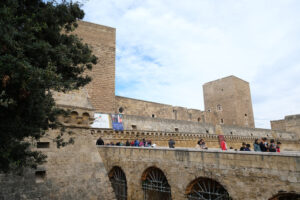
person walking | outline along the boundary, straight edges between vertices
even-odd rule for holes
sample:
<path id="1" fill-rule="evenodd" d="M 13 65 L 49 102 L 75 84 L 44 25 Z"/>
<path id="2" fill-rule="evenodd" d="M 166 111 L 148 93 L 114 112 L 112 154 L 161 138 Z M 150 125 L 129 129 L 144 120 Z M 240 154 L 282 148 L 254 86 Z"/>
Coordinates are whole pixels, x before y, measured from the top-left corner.
<path id="1" fill-rule="evenodd" d="M 170 139 L 168 143 L 169 144 L 169 148 L 175 148 L 175 141 L 172 139 Z"/>
<path id="2" fill-rule="evenodd" d="M 96 143 L 96 145 L 104 145 L 104 142 L 101 137 L 99 137 Z"/>
<path id="3" fill-rule="evenodd" d="M 260 143 L 259 139 L 255 139 L 255 141 L 253 145 L 254 149 L 254 151 L 261 152 L 260 146 L 259 141 Z"/>

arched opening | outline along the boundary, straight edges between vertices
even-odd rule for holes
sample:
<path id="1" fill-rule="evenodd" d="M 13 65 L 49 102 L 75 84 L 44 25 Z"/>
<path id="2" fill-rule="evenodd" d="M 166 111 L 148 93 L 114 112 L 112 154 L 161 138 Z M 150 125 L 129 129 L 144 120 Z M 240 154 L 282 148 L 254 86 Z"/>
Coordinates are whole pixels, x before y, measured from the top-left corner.
<path id="1" fill-rule="evenodd" d="M 160 199 L 167 200 L 171 200 L 171 189 L 166 177 L 163 172 L 159 169 L 155 167 L 151 167 L 147 169 L 143 172 L 142 179 L 142 186 L 144 193 L 144 200 L 155 200 Z"/>
<path id="2" fill-rule="evenodd" d="M 82 119 L 84 124 L 89 124 L 89 120 L 90 116 L 89 113 L 86 112 L 82 114 Z"/>
<path id="3" fill-rule="evenodd" d="M 73 110 L 70 114 L 71 123 L 77 124 L 78 112 L 74 111 Z"/>
<path id="4" fill-rule="evenodd" d="M 215 200 L 219 199 L 226 200 L 231 200 L 228 193 L 224 187 L 219 183 L 209 178 L 200 177 L 191 182 L 187 187 L 185 194 L 188 200 Z"/>
<path id="5" fill-rule="evenodd" d="M 127 185 L 126 178 L 125 174 L 121 168 L 117 166 L 114 166 L 110 171 L 108 175 L 114 191 L 116 196 L 116 199 L 119 200 L 127 200 Z"/>
<path id="6" fill-rule="evenodd" d="M 270 200 L 293 200 L 291 199 L 296 200 L 300 200 L 300 196 L 299 192 L 298 194 L 294 192 L 279 192 L 278 194 L 269 199 Z"/>

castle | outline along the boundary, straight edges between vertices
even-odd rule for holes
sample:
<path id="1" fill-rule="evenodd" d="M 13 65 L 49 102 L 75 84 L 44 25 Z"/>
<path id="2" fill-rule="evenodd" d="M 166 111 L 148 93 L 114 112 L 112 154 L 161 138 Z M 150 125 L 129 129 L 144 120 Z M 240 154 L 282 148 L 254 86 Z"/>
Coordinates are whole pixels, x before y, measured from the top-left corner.
<path id="1" fill-rule="evenodd" d="M 59 130 L 50 130 L 41 140 L 32 142 L 32 148 L 42 152 L 47 155 L 47 162 L 36 169 L 25 169 L 22 176 L 7 174 L 0 174 L 0 199 L 70 199 L 113 200 L 168 199 L 181 200 L 204 199 L 256 199 L 261 200 L 300 199 L 300 164 L 299 115 L 285 117 L 285 119 L 271 122 L 272 130 L 255 128 L 249 83 L 234 76 L 230 76 L 207 83 L 203 85 L 205 111 L 190 109 L 123 97 L 115 96 L 115 29 L 86 22 L 79 22 L 79 26 L 75 33 L 82 37 L 83 41 L 91 45 L 94 53 L 99 59 L 98 63 L 89 74 L 93 78 L 92 82 L 83 89 L 65 94 L 55 92 L 54 97 L 58 106 L 71 110 L 70 116 L 60 116 L 59 120 L 64 124 L 68 135 L 63 135 L 66 140 L 71 137 L 75 138 L 75 143 L 59 149 L 53 140 L 56 136 L 60 134 Z M 239 148 L 242 142 L 252 144 L 255 138 L 265 137 L 281 141 L 283 153 L 240 152 L 233 150 Z M 90 126 L 96 113 L 117 114 L 123 114 L 123 130 L 117 130 L 110 128 L 95 128 Z M 101 136 L 106 143 L 146 138 L 155 142 L 160 148 L 105 146 L 95 146 L 96 141 Z M 226 140 L 228 146 L 234 149 L 223 152 L 212 148 L 219 148 L 220 135 Z M 204 138 L 209 150 L 202 151 L 194 148 L 198 138 Z M 164 148 L 172 137 L 176 142 L 176 149 Z"/>

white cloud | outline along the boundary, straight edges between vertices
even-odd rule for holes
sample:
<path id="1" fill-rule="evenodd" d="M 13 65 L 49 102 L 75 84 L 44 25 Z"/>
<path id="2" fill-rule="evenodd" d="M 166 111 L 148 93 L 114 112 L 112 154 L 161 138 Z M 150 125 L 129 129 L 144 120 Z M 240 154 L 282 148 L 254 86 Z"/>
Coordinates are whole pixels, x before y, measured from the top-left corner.
<path id="1" fill-rule="evenodd" d="M 89 0 L 83 7 L 86 13 L 85 20 L 100 24 L 116 27 L 117 31 L 116 94 L 136 98 L 192 108 L 203 109 L 202 85 L 206 82 L 233 74 L 249 82 L 251 87 L 255 119 L 257 127 L 269 127 L 269 120 L 279 119 L 289 114 L 300 113 L 300 60 L 299 56 L 300 50 L 300 2 L 296 0 L 246 0 L 242 1 L 226 0 L 222 1 L 202 0 L 185 1 L 137 0 Z"/>

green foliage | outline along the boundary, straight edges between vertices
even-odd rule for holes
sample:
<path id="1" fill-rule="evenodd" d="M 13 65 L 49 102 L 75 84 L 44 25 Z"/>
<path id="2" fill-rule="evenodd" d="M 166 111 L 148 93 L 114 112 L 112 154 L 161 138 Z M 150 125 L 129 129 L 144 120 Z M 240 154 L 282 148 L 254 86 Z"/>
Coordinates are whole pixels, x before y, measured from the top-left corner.
<path id="1" fill-rule="evenodd" d="M 45 2 L 41 0 L 0 0 L 0 7 L 0 124 L 0 171 L 6 172 L 28 166 L 33 167 L 44 162 L 46 157 L 39 152 L 34 152 L 30 150 L 30 138 L 39 139 L 50 128 L 57 128 L 61 125 L 56 121 L 56 117 L 61 111 L 55 107 L 55 103 L 52 97 L 51 91 L 57 91 L 64 92 L 80 88 L 88 83 L 91 79 L 82 73 L 87 69 L 92 69 L 92 64 L 96 64 L 97 58 L 93 55 L 88 45 L 82 43 L 78 37 L 70 34 L 77 26 L 76 21 L 83 18 L 84 13 L 80 8 L 80 4 L 64 1 L 58 3 L 51 1 Z"/>

